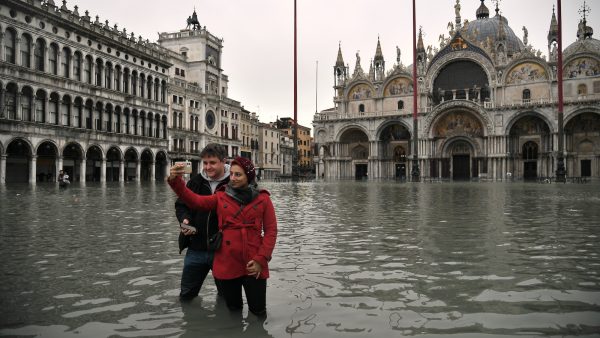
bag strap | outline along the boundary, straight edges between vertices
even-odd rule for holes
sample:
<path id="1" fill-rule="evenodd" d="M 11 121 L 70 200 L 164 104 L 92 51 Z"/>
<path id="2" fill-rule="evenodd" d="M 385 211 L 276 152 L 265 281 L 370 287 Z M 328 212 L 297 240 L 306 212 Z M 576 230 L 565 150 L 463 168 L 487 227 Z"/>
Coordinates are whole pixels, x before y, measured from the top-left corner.
<path id="1" fill-rule="evenodd" d="M 233 218 L 236 218 L 242 211 L 245 207 L 245 206 L 243 203 L 240 207 L 240 208 L 233 216 Z M 222 228 L 219 230 L 222 231 L 230 224 L 228 223 L 224 223 Z"/>

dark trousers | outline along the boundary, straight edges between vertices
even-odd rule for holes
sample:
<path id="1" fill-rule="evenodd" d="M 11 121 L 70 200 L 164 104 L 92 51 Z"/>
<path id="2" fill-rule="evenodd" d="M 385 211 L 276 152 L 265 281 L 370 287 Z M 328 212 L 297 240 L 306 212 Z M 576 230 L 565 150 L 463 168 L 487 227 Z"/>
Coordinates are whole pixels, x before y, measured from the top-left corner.
<path id="1" fill-rule="evenodd" d="M 245 276 L 234 279 L 226 280 L 219 280 L 221 290 L 227 305 L 230 310 L 241 310 L 243 307 L 242 293 L 241 292 L 243 286 L 246 297 L 250 313 L 251 312 L 258 316 L 262 316 L 266 314 L 266 279 L 259 279 L 249 276 Z"/>
<path id="2" fill-rule="evenodd" d="M 188 248 L 184 261 L 184 264 L 181 281 L 181 285 L 180 298 L 183 300 L 189 300 L 198 296 L 200 290 L 209 272 L 212 268 L 213 256 L 215 255 L 211 252 L 194 250 Z M 215 282 L 219 294 L 221 294 L 219 283 L 216 279 Z"/>

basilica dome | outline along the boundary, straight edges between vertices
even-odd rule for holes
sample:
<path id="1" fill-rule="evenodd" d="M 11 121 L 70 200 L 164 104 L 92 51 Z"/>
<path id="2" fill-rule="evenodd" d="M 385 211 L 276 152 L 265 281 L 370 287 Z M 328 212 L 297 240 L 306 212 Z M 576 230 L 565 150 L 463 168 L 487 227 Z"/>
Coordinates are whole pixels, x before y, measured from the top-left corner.
<path id="1" fill-rule="evenodd" d="M 504 17 L 498 14 L 499 10 L 496 7 L 496 15 L 490 19 L 488 9 L 482 0 L 482 2 L 476 13 L 477 19 L 468 23 L 466 27 L 466 32 L 462 35 L 471 41 L 477 44 L 481 43 L 485 44 L 489 37 L 493 47 L 501 35 L 504 35 L 506 42 L 506 54 L 509 56 L 514 54 L 522 50 L 524 46 L 522 41 L 518 38 L 508 24 L 508 20 Z"/>
<path id="2" fill-rule="evenodd" d="M 565 58 L 578 53 L 598 53 L 600 50 L 600 40 L 595 39 L 591 38 L 586 38 L 588 39 L 584 39 L 576 41 L 570 45 L 564 50 L 563 54 Z"/>

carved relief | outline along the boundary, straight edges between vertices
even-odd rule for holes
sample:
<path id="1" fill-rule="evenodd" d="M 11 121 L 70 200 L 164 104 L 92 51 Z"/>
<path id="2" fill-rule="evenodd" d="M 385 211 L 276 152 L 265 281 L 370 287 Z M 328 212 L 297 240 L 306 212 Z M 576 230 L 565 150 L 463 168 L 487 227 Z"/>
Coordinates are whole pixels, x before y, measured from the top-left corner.
<path id="1" fill-rule="evenodd" d="M 544 121 L 539 118 L 535 116 L 527 116 L 520 119 L 515 123 L 511 129 L 510 134 L 513 135 L 530 135 L 549 134 L 549 129 L 547 125 Z"/>
<path id="2" fill-rule="evenodd" d="M 524 63 L 516 66 L 511 69 L 506 78 L 506 84 L 517 84 L 548 79 L 547 73 L 543 67 L 538 64 L 534 63 Z"/>
<path id="3" fill-rule="evenodd" d="M 403 78 L 396 78 L 389 83 L 386 87 L 384 91 L 384 96 L 388 96 L 408 94 L 413 92 L 413 88 L 412 83 L 409 79 Z"/>
<path id="4" fill-rule="evenodd" d="M 371 89 L 368 85 L 364 84 L 359 84 L 355 86 L 350 90 L 348 97 L 349 100 L 359 100 L 371 98 L 372 94 L 372 90 Z"/>
<path id="5" fill-rule="evenodd" d="M 600 64 L 597 60 L 590 58 L 577 58 L 569 63 L 565 68 L 564 77 L 567 78 L 574 78 L 592 76 L 600 75 Z"/>
<path id="6" fill-rule="evenodd" d="M 434 137 L 438 137 L 443 138 L 456 135 L 466 135 L 476 137 L 483 137 L 483 129 L 481 123 L 469 113 L 463 112 L 457 112 L 455 113 L 450 113 L 439 119 L 434 128 Z"/>

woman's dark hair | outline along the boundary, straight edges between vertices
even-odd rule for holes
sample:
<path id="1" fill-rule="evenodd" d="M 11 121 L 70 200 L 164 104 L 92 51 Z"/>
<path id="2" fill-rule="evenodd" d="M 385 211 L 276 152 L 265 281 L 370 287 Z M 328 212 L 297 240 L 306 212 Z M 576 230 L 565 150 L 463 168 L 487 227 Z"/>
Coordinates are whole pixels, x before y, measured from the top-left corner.
<path id="1" fill-rule="evenodd" d="M 207 144 L 201 152 L 199 157 L 203 158 L 207 156 L 210 157 L 216 157 L 220 160 L 223 161 L 226 157 L 226 152 L 223 146 L 220 145 L 215 143 L 209 143 L 211 144 Z"/>

